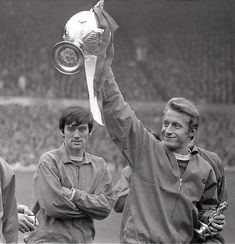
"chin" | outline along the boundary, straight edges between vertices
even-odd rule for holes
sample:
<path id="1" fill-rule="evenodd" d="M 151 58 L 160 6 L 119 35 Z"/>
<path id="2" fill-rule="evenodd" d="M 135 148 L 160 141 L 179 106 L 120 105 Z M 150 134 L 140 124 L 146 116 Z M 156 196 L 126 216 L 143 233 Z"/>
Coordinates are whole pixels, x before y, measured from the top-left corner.
<path id="1" fill-rule="evenodd" d="M 78 150 L 82 149 L 82 146 L 74 146 L 73 149 Z"/>
<path id="2" fill-rule="evenodd" d="M 169 150 L 174 151 L 176 148 L 174 144 L 168 143 L 165 142 L 165 145 Z"/>

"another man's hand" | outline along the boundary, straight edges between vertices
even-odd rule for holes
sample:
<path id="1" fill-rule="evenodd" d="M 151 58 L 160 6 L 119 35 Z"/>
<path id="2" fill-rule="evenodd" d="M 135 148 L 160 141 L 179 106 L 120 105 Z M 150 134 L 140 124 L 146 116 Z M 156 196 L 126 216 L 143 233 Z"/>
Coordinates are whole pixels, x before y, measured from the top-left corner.
<path id="1" fill-rule="evenodd" d="M 35 229 L 35 216 L 30 216 L 26 214 L 20 213 L 18 213 L 18 217 L 19 231 L 23 233 L 27 232 L 32 231 Z"/>
<path id="2" fill-rule="evenodd" d="M 29 208 L 28 206 L 20 204 L 18 204 L 17 207 L 17 212 L 23 214 L 30 215 L 28 216 L 33 216 L 34 214 Z"/>
<path id="3" fill-rule="evenodd" d="M 28 206 L 20 204 L 18 204 L 17 207 L 18 215 L 18 219 L 19 231 L 23 233 L 27 232 L 32 231 L 34 230 L 36 225 L 38 225 L 38 221 L 34 215 L 34 213 L 30 210 Z"/>

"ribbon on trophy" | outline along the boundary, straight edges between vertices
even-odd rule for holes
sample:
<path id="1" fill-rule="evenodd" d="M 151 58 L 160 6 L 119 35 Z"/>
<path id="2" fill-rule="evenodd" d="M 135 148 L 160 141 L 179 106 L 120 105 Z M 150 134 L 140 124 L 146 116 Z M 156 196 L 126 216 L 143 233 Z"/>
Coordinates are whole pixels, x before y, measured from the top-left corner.
<path id="1" fill-rule="evenodd" d="M 102 118 L 98 103 L 97 96 L 94 92 L 94 82 L 95 72 L 97 61 L 97 56 L 93 55 L 88 55 L 85 59 L 85 69 L 86 79 L 89 97 L 89 100 L 90 110 L 92 114 L 94 119 L 98 124 L 103 125 Z"/>
<path id="2" fill-rule="evenodd" d="M 100 45 L 99 51 L 97 55 L 88 55 L 85 59 L 85 68 L 89 98 L 90 108 L 94 119 L 98 124 L 103 125 L 101 113 L 98 104 L 97 96 L 97 92 L 99 91 L 102 86 L 102 82 L 104 77 L 105 70 L 105 66 L 111 65 L 114 54 L 113 41 L 113 37 L 115 30 L 119 27 L 116 23 L 112 18 L 103 8 L 103 2 L 101 1 L 94 6 L 93 10 L 96 15 L 96 18 L 98 22 L 98 27 L 104 30 L 102 37 L 102 41 Z"/>

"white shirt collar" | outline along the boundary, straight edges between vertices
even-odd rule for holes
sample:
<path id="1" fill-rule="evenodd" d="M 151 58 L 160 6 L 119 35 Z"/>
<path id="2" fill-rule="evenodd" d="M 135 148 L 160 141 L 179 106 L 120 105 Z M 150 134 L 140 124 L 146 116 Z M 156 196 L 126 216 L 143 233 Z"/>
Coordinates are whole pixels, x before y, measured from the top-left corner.
<path id="1" fill-rule="evenodd" d="M 190 155 L 191 157 L 190 153 L 186 155 L 179 154 L 174 152 L 174 154 L 177 160 L 185 161 L 189 161 L 190 159 Z"/>

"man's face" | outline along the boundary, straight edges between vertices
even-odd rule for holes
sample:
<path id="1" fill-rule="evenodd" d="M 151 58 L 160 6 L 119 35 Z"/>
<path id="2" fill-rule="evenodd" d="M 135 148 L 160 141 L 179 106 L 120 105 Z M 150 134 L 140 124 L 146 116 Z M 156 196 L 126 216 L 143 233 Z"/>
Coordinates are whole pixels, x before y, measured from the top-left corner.
<path id="1" fill-rule="evenodd" d="M 162 139 L 167 147 L 169 149 L 174 152 L 181 154 L 185 154 L 189 152 L 187 150 L 190 139 L 191 134 L 189 131 L 189 125 L 190 117 L 184 113 L 180 113 L 174 110 L 170 109 L 168 109 L 163 118 L 162 129 L 161 134 L 162 132 Z"/>
<path id="2" fill-rule="evenodd" d="M 65 125 L 64 132 L 65 133 L 62 132 L 64 139 L 65 145 L 67 149 L 69 154 L 73 156 L 82 156 L 85 150 L 86 145 L 89 137 L 89 128 L 87 123 L 85 124 L 76 125 L 76 122 L 74 122 L 68 125 Z"/>

